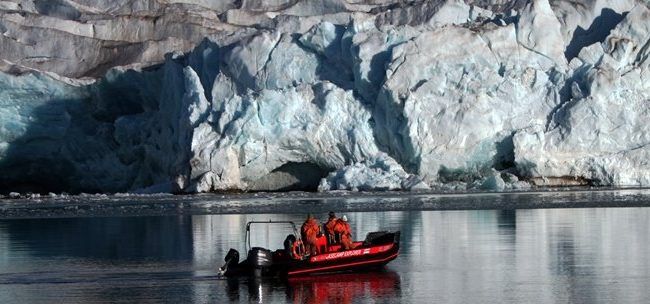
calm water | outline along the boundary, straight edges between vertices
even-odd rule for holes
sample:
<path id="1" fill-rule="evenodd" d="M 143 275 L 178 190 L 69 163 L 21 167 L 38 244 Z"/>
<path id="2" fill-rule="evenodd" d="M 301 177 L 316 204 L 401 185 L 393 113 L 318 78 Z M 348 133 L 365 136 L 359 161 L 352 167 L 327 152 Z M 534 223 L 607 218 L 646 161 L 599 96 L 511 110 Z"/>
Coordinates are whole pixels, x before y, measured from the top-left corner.
<path id="1" fill-rule="evenodd" d="M 361 212 L 347 214 L 358 239 L 363 238 L 366 232 L 385 229 L 402 230 L 402 254 L 382 271 L 358 275 L 344 274 L 312 277 L 288 281 L 225 280 L 216 273 L 228 248 L 243 249 L 244 226 L 247 221 L 268 219 L 302 221 L 302 214 L 206 215 L 162 217 L 124 217 L 18 220 L 0 220 L 0 303 L 102 303 L 106 302 L 169 303 L 222 303 L 228 301 L 274 303 L 433 303 L 650 303 L 650 208 L 596 208 L 592 209 L 565 209 Z M 263 246 L 279 244 L 287 233 L 286 229 L 271 230 L 262 225 L 254 229 L 253 242 Z"/>

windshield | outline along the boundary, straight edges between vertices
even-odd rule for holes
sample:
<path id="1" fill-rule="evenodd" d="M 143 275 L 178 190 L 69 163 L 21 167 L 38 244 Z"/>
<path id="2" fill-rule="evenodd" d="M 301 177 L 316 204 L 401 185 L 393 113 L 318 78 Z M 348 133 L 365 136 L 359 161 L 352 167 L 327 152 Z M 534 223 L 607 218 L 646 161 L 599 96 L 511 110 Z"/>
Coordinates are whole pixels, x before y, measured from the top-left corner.
<path id="1" fill-rule="evenodd" d="M 295 225 L 291 222 L 250 222 L 246 225 L 248 226 L 247 241 L 248 250 L 253 247 L 261 247 L 273 250 L 283 248 L 284 241 L 289 234 L 296 234 L 295 237 L 300 239 L 300 235 L 295 230 Z"/>

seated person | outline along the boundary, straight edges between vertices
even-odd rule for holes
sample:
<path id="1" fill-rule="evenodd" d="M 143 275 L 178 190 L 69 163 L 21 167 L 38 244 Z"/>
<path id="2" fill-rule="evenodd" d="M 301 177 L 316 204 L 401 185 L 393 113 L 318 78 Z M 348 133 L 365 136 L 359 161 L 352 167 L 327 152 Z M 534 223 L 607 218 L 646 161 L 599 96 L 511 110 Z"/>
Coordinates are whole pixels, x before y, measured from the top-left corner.
<path id="1" fill-rule="evenodd" d="M 343 250 L 348 250 L 353 249 L 356 247 L 353 243 L 351 235 L 351 229 L 346 216 L 344 215 L 342 218 L 338 219 L 334 228 L 334 232 L 340 236 L 341 246 Z"/>
<path id="2" fill-rule="evenodd" d="M 320 225 L 316 219 L 309 213 L 306 220 L 303 224 L 301 228 L 301 236 L 305 249 L 306 253 L 311 255 L 315 255 L 319 254 L 319 249 L 317 245 L 317 237 L 320 233 Z"/>
<path id="3" fill-rule="evenodd" d="M 338 219 L 335 214 L 335 213 L 330 211 L 328 215 L 329 216 L 328 220 L 324 225 L 325 231 L 327 238 L 328 244 L 332 245 L 338 243 L 334 230 L 334 228 Z"/>

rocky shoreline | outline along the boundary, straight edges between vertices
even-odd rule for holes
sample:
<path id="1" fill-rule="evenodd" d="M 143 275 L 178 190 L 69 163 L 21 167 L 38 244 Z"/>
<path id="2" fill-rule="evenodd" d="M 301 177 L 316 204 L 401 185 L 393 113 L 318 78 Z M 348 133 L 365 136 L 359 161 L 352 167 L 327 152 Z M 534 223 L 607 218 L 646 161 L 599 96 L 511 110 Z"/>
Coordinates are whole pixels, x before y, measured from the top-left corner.
<path id="1" fill-rule="evenodd" d="M 650 207 L 650 189 L 576 189 L 506 192 L 441 193 L 423 192 L 414 193 L 396 192 L 358 192 L 338 191 L 318 194 L 302 192 L 231 194 L 226 195 L 208 194 L 182 195 L 146 195 L 128 194 L 106 195 L 62 195 L 31 198 L 9 199 L 0 199 L 0 219 L 37 218 L 93 217 L 102 216 L 165 216 L 217 214 L 303 213 L 308 212 L 325 214 L 332 210 L 343 212 L 418 210 L 478 210 L 497 209 L 501 210 L 555 208 L 579 208 Z"/>

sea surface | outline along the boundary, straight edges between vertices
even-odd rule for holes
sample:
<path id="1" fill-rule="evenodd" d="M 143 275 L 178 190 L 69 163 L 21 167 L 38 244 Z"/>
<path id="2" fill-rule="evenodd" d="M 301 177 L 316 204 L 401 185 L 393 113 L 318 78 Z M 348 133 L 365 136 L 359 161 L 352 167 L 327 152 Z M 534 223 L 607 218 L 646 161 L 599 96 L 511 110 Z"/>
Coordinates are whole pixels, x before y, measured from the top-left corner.
<path id="1" fill-rule="evenodd" d="M 231 203 L 228 214 L 171 214 L 167 212 L 160 215 L 87 213 L 83 216 L 52 218 L 8 218 L 0 220 L 0 303 L 222 303 L 233 302 L 256 303 L 650 303 L 650 207 L 463 210 L 430 210 L 420 209 L 371 211 L 372 207 L 347 209 L 346 205 L 321 203 L 315 205 L 295 199 L 278 212 L 253 213 L 244 207 L 245 214 L 237 213 L 239 203 Z M 288 280 L 254 279 L 226 279 L 219 276 L 218 269 L 230 247 L 244 251 L 245 226 L 248 221 L 286 220 L 301 223 L 310 210 L 323 220 L 329 208 L 348 216 L 356 239 L 363 239 L 368 231 L 401 230 L 401 255 L 382 270 L 362 273 L 321 275 Z M 251 228 L 253 246 L 280 248 L 284 237 L 292 231 L 288 226 L 260 224 Z M 370 197 L 366 201 L 354 203 L 372 206 L 374 198 Z"/>

